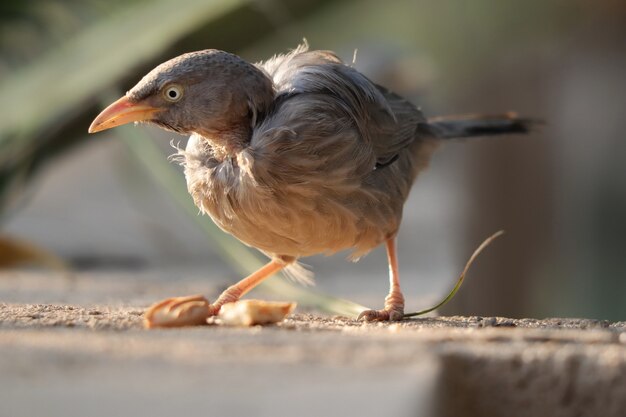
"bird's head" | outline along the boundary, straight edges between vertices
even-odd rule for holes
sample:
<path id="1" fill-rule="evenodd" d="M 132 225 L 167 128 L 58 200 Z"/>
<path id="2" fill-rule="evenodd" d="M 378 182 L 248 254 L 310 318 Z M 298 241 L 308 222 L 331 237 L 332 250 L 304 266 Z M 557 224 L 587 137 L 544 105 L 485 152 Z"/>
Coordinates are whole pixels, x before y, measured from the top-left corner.
<path id="1" fill-rule="evenodd" d="M 274 94 L 271 80 L 262 71 L 233 54 L 215 50 L 206 50 L 184 54 L 158 66 L 150 72 L 136 85 L 122 97 L 110 105 L 98 115 L 89 128 L 90 134 L 132 122 L 149 122 L 169 130 L 187 134 L 196 133 L 209 137 L 233 131 L 249 130 L 251 126 L 271 105 Z"/>

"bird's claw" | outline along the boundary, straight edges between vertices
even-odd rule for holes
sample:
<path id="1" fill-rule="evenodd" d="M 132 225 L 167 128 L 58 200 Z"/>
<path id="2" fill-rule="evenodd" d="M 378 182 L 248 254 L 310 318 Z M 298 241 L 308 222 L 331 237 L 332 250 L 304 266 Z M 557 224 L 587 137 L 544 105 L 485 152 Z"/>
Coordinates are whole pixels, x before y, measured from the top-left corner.
<path id="1" fill-rule="evenodd" d="M 144 318 L 144 323 L 147 328 L 160 327 L 179 327 L 205 324 L 208 317 L 215 315 L 219 312 L 219 308 L 210 304 L 206 298 L 200 295 L 193 295 L 195 296 L 178 297 L 167 299 L 152 305 L 146 311 Z"/>
<path id="2" fill-rule="evenodd" d="M 399 321 L 403 319 L 403 312 L 393 309 L 383 309 L 381 310 L 366 310 L 360 313 L 357 320 L 362 321 L 368 322 L 379 321 Z"/>

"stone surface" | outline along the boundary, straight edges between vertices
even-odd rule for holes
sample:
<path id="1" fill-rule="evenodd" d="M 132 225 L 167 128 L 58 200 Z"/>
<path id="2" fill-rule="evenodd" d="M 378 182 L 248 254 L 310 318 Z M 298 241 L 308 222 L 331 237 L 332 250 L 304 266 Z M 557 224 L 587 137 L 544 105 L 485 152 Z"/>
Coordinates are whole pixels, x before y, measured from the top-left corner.
<path id="1" fill-rule="evenodd" d="M 296 314 L 277 326 L 242 328 L 207 326 L 167 330 L 144 330 L 141 324 L 143 307 L 124 306 L 0 303 L 0 416 L 58 415 L 73 416 L 147 415 L 156 416 L 198 414 L 227 416 L 244 415 L 307 415 L 540 416 L 622 416 L 626 406 L 626 323 L 576 319 L 518 320 L 495 317 L 433 317 L 397 323 L 364 324 L 347 318 Z"/>

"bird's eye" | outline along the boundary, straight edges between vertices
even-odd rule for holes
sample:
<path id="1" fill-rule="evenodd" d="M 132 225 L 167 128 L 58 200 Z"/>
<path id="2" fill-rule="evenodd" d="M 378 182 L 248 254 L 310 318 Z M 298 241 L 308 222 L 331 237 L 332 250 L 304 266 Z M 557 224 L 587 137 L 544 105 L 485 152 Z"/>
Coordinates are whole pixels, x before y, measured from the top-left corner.
<path id="1" fill-rule="evenodd" d="M 167 87 L 164 91 L 164 96 L 168 101 L 175 102 L 179 100 L 182 96 L 182 88 L 176 85 L 172 85 Z"/>

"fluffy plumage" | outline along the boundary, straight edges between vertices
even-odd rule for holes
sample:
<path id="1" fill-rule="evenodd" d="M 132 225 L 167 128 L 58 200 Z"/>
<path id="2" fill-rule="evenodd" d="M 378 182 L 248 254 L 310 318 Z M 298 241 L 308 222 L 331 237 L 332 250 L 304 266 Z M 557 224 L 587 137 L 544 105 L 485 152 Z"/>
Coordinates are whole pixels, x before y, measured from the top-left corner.
<path id="1" fill-rule="evenodd" d="M 214 304 L 214 313 L 224 303 L 236 299 L 277 268 L 288 267 L 295 276 L 303 275 L 295 262 L 300 258 L 320 253 L 329 254 L 348 249 L 352 250 L 351 256 L 354 260 L 386 242 L 392 274 L 392 286 L 384 310 L 367 312 L 367 319 L 394 319 L 402 316 L 403 303 L 398 280 L 394 239 L 401 223 L 403 205 L 418 173 L 427 166 L 430 157 L 441 139 L 527 131 L 529 122 L 512 114 L 492 117 L 452 117 L 427 120 L 413 104 L 373 82 L 329 51 L 309 51 L 306 44 L 289 53 L 253 65 L 232 54 L 215 50 L 201 51 L 182 55 L 155 68 L 121 99 L 111 105 L 95 120 L 91 132 L 136 120 L 152 122 L 172 131 L 191 134 L 187 147 L 177 155 L 184 166 L 189 191 L 198 207 L 212 218 L 217 225 L 246 244 L 259 249 L 274 260 L 266 267 L 227 290 Z M 174 100 L 165 94 L 171 87 L 181 94 Z"/>
<path id="2" fill-rule="evenodd" d="M 417 172 L 424 167 L 437 142 L 430 138 L 417 136 L 417 126 L 426 120 L 411 103 L 375 85 L 354 69 L 341 63 L 334 54 L 300 47 L 289 54 L 278 56 L 258 66 L 274 83 L 274 103 L 269 113 L 254 126 L 248 145 L 232 157 L 222 158 L 215 154 L 211 142 L 197 134 L 193 135 L 183 155 L 188 187 L 195 201 L 221 228 L 244 242 L 286 262 L 319 253 L 331 254 L 344 249 L 354 249 L 352 257 L 358 258 L 395 234 L 399 227 L 403 205 Z M 397 161 L 381 169 L 376 169 L 376 163 L 387 161 L 397 155 Z"/>

